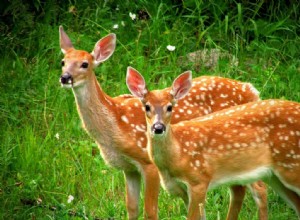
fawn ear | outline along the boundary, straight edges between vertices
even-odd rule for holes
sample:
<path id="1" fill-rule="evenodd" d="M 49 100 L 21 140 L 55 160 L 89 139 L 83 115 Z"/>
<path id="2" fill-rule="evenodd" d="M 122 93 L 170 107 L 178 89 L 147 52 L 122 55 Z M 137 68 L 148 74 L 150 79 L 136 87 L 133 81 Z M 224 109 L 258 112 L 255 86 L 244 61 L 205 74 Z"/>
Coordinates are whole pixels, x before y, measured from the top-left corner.
<path id="1" fill-rule="evenodd" d="M 95 45 L 94 49 L 91 54 L 94 58 L 94 63 L 96 66 L 108 59 L 113 53 L 115 49 L 116 45 L 116 35 L 112 33 L 104 37 L 98 41 Z"/>
<path id="2" fill-rule="evenodd" d="M 71 41 L 67 34 L 65 32 L 62 26 L 59 26 L 60 43 L 61 51 L 65 54 L 69 49 L 73 48 L 72 42 Z"/>
<path id="3" fill-rule="evenodd" d="M 187 95 L 192 85 L 192 72 L 190 71 L 186 71 L 177 77 L 174 81 L 172 86 L 171 95 L 175 98 L 173 99 L 178 100 L 182 98 L 186 95 Z"/>
<path id="4" fill-rule="evenodd" d="M 127 69 L 126 82 L 128 88 L 133 95 L 141 99 L 143 99 L 145 94 L 147 94 L 148 91 L 146 87 L 145 81 L 143 77 L 138 71 L 133 68 L 129 66 Z"/>

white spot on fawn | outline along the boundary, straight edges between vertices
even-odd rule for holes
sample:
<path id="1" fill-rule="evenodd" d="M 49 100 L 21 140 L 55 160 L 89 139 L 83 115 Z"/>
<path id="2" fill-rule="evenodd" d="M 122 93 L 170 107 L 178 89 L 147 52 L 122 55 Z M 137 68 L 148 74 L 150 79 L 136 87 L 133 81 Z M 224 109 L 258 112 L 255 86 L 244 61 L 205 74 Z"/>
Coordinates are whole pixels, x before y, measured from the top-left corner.
<path id="1" fill-rule="evenodd" d="M 228 94 L 220 94 L 220 97 L 223 98 L 227 98 L 228 96 Z"/>
<path id="2" fill-rule="evenodd" d="M 141 141 L 137 141 L 137 146 L 141 148 L 143 147 Z"/>
<path id="3" fill-rule="evenodd" d="M 141 126 L 137 125 L 136 126 L 136 130 L 141 132 L 145 132 L 145 128 L 144 130 Z"/>
<path id="4" fill-rule="evenodd" d="M 128 118 L 124 115 L 122 115 L 121 118 L 122 121 L 128 124 L 129 122 Z"/>

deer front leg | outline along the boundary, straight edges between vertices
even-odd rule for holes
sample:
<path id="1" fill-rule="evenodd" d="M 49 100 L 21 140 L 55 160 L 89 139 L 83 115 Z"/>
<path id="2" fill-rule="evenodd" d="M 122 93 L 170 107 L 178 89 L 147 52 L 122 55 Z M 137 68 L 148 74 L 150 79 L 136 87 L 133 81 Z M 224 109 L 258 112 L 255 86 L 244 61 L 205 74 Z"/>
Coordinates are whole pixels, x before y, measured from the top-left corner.
<path id="1" fill-rule="evenodd" d="M 145 186 L 145 202 L 144 206 L 145 208 L 144 219 L 153 220 L 157 220 L 158 218 L 158 198 L 160 186 L 160 180 L 157 168 L 154 164 L 148 164 L 143 166 L 143 171 Z"/>
<path id="2" fill-rule="evenodd" d="M 188 211 L 187 220 L 197 220 L 201 219 L 202 220 L 206 220 L 205 209 L 205 200 L 207 189 L 207 184 L 202 183 L 197 185 L 191 186 L 189 186 L 189 204 Z"/>
<path id="3" fill-rule="evenodd" d="M 238 219 L 238 215 L 241 209 L 242 205 L 246 190 L 246 187 L 244 186 L 238 185 L 234 185 L 230 187 L 231 193 L 230 198 L 230 202 L 229 209 L 226 220 L 236 220 Z"/>
<path id="4" fill-rule="evenodd" d="M 165 173 L 165 174 L 160 176 L 161 180 L 161 183 L 164 187 L 167 192 L 171 195 L 181 197 L 184 202 L 186 206 L 187 207 L 188 207 L 189 201 L 188 194 L 186 186 L 182 183 L 177 182 L 176 180 Z"/>
<path id="5" fill-rule="evenodd" d="M 188 195 L 186 188 L 185 189 L 182 185 L 178 184 L 175 186 L 174 186 L 173 190 L 175 191 L 169 193 L 172 194 L 176 196 L 179 196 L 184 202 L 186 207 L 188 207 L 189 202 Z"/>
<path id="6" fill-rule="evenodd" d="M 141 177 L 140 173 L 136 172 L 128 172 L 124 171 L 126 186 L 126 204 L 129 220 L 137 220 L 139 215 L 139 210 L 138 205 L 139 207 L 140 186 L 141 182 Z"/>

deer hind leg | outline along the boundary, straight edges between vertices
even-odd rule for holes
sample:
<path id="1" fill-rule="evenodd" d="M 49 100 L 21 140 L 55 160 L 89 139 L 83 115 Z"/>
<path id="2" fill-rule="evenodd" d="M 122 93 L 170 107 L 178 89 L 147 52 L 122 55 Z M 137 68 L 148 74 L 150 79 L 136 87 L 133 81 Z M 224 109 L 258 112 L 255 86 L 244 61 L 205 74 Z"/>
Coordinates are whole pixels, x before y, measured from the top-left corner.
<path id="1" fill-rule="evenodd" d="M 300 219 L 300 195 L 298 194 L 294 191 L 288 188 L 287 187 L 283 181 L 277 177 L 277 176 L 273 175 L 271 177 L 266 180 L 271 187 L 289 204 L 290 204 L 297 214 L 299 219 Z M 288 185 L 289 185 L 288 181 L 287 184 Z M 298 189 L 299 191 L 299 188 Z"/>
<path id="2" fill-rule="evenodd" d="M 238 215 L 241 209 L 242 205 L 246 190 L 246 188 L 245 186 L 237 185 L 232 185 L 230 188 L 231 191 L 230 200 L 229 210 L 227 214 L 227 220 L 236 220 L 238 219 Z"/>
<path id="3" fill-rule="evenodd" d="M 140 173 L 136 172 L 130 172 L 124 171 L 125 178 L 126 182 L 126 204 L 129 220 L 137 220 L 139 215 L 139 203 L 140 191 L 141 177 Z"/>
<path id="4" fill-rule="evenodd" d="M 267 195 L 266 191 L 267 189 L 265 185 L 262 181 L 257 181 L 259 182 L 252 183 L 249 187 L 252 193 L 252 195 L 255 201 L 259 211 L 259 219 L 262 220 L 267 220 L 268 218 L 267 203 Z M 230 187 L 231 191 L 230 204 L 229 209 L 226 220 L 237 220 L 238 218 L 239 213 L 241 209 L 243 201 L 246 191 L 246 186 L 236 185 L 234 185 Z"/>
<path id="5" fill-rule="evenodd" d="M 157 220 L 158 218 L 158 198 L 160 186 L 160 181 L 158 171 L 155 165 L 153 164 L 147 164 L 142 167 L 143 171 L 143 175 L 145 184 L 145 202 L 144 206 L 145 208 L 144 219 L 153 220 Z"/>
<path id="6" fill-rule="evenodd" d="M 267 198 L 267 188 L 265 184 L 261 181 L 258 181 L 253 183 L 248 186 L 251 192 L 256 204 L 258 208 L 259 218 L 261 220 L 266 220 L 268 219 L 268 215 Z"/>

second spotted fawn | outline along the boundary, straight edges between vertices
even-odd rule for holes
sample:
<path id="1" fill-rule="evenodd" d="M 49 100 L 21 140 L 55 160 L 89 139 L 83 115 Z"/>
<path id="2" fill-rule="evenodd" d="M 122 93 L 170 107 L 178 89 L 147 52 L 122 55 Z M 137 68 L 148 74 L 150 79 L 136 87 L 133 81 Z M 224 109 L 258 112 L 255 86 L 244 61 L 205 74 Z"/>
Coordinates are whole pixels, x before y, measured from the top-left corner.
<path id="1" fill-rule="evenodd" d="M 224 184 L 247 184 L 261 179 L 270 185 L 286 202 L 290 204 L 300 219 L 300 104 L 295 102 L 279 100 L 258 101 L 236 106 L 195 119 L 172 124 L 172 116 L 173 108 L 179 100 L 187 95 L 192 85 L 191 72 L 185 72 L 175 79 L 170 90 L 162 90 L 148 91 L 144 83 L 137 85 L 133 82 L 127 83 L 132 94 L 139 98 L 144 106 L 148 133 L 148 152 L 152 161 L 156 164 L 165 187 L 171 187 L 180 184 L 187 187 L 189 197 L 188 220 L 205 219 L 205 198 L 208 190 Z"/>

